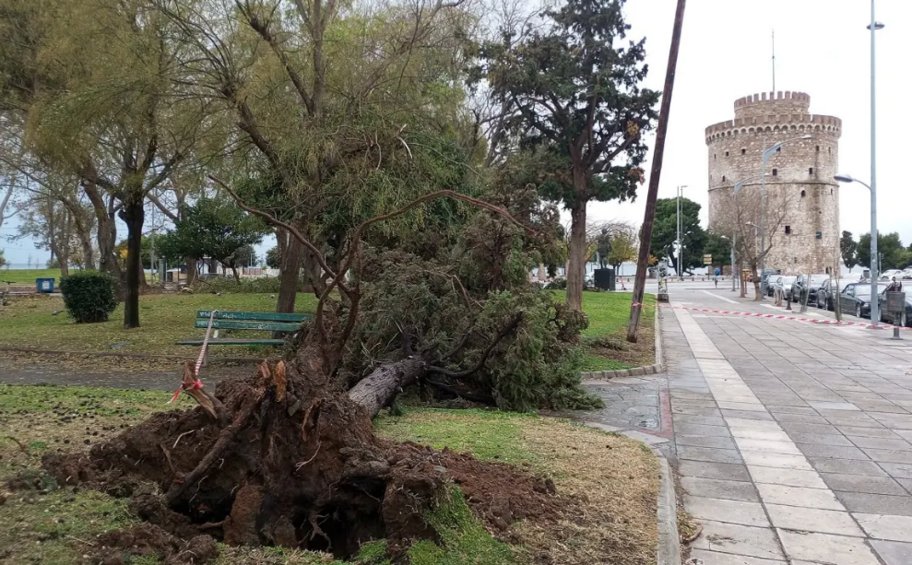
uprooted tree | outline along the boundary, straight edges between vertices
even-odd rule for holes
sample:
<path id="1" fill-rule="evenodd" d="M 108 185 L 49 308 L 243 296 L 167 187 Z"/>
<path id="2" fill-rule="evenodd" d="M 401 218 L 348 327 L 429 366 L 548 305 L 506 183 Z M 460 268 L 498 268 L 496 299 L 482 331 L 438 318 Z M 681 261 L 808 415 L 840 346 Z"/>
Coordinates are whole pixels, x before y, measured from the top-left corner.
<path id="1" fill-rule="evenodd" d="M 404 388 L 416 383 L 439 398 L 458 398 L 514 409 L 592 406 L 595 401 L 580 390 L 574 343 L 584 318 L 528 284 L 528 271 L 556 242 L 557 212 L 539 203 L 534 186 L 484 200 L 448 190 L 431 192 L 393 211 L 365 220 L 352 229 L 337 256 L 330 260 L 295 227 L 238 200 L 239 207 L 294 235 L 315 257 L 327 278 L 311 322 L 303 326 L 285 360 L 262 364 L 250 378 L 221 382 L 213 393 L 202 386 L 188 361 L 181 388 L 200 405 L 191 411 L 160 413 L 84 455 L 48 456 L 44 465 L 64 484 L 79 482 L 134 496 L 134 509 L 145 519 L 186 540 L 205 532 L 232 544 L 269 544 L 327 550 L 341 556 L 351 555 L 368 539 L 387 538 L 390 555 L 401 555 L 413 539 L 437 537 L 424 515 L 440 501 L 460 457 L 412 445 L 389 445 L 373 435 L 371 419 Z M 462 203 L 466 220 L 451 244 L 426 257 L 386 245 L 379 224 L 394 221 L 442 199 Z M 152 496 L 136 486 L 144 480 L 158 484 L 163 496 Z M 548 497 L 531 481 L 525 494 L 535 500 Z M 238 198 L 232 187 L 213 178 L 227 192 Z"/>

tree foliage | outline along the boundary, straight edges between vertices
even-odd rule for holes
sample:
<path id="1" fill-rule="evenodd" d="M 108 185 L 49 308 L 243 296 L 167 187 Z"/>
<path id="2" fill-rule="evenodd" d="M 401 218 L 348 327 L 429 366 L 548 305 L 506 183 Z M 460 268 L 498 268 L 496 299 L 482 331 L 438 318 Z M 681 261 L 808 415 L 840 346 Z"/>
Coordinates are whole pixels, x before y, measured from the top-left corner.
<path id="1" fill-rule="evenodd" d="M 629 27 L 622 15 L 623 2 L 619 0 L 573 0 L 556 9 L 544 11 L 543 22 L 533 22 L 520 38 L 514 38 L 508 30 L 500 40 L 486 43 L 481 51 L 486 64 L 482 72 L 489 83 L 494 97 L 511 110 L 508 127 L 522 149 L 534 152 L 542 195 L 563 205 L 572 212 L 567 301 L 573 309 L 580 311 L 583 268 L 586 259 L 586 206 L 589 201 L 634 198 L 637 186 L 644 180 L 641 166 L 647 148 L 640 134 L 653 124 L 658 93 L 640 86 L 646 75 L 644 40 L 624 43 Z"/>
<path id="2" fill-rule="evenodd" d="M 731 241 L 728 236 L 724 236 L 712 231 L 706 232 L 705 242 L 703 248 L 702 255 L 712 255 L 712 265 L 723 265 L 730 262 L 731 250 Z"/>
<path id="3" fill-rule="evenodd" d="M 889 269 L 902 269 L 912 263 L 912 252 L 904 247 L 897 232 L 887 233 L 888 234 L 878 233 L 877 247 L 880 258 L 879 265 L 879 272 Z M 871 255 L 870 251 L 871 239 L 870 233 L 860 235 L 857 247 L 857 264 L 871 266 Z"/>
<path id="4" fill-rule="evenodd" d="M 228 200 L 204 197 L 185 209 L 180 221 L 176 223 L 175 229 L 161 237 L 160 246 L 163 252 L 171 256 L 190 257 L 198 259 L 208 257 L 216 260 L 232 270 L 236 279 L 239 278 L 237 267 L 250 262 L 250 251 L 248 247 L 261 241 L 267 230 L 261 221 L 245 213 Z"/>
<path id="5" fill-rule="evenodd" d="M 851 271 L 853 267 L 859 264 L 859 244 L 855 241 L 851 232 L 843 230 L 841 235 L 840 242 L 840 254 L 843 262 L 847 268 Z M 868 240 L 870 243 L 870 236 Z M 868 257 L 870 254 L 868 251 Z"/>
<path id="6" fill-rule="evenodd" d="M 703 266 L 702 254 L 707 238 L 705 230 L 701 227 L 699 218 L 700 204 L 687 198 L 681 198 L 681 237 L 683 249 L 683 260 L 682 264 L 685 269 Z M 680 258 L 674 258 L 674 243 L 677 239 L 677 199 L 672 197 L 667 199 L 658 199 L 656 203 L 656 211 L 651 244 L 652 253 L 658 256 L 669 257 L 676 270 Z"/>

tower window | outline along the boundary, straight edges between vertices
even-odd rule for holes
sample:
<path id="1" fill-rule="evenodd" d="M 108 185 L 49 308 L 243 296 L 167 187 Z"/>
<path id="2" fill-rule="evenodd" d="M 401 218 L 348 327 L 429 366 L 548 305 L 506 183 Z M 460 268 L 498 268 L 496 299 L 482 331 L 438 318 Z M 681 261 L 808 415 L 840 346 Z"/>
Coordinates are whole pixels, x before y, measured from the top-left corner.
<path id="1" fill-rule="evenodd" d="M 786 235 L 791 235 L 791 229 L 790 225 L 785 225 L 784 227 L 784 231 Z"/>
<path id="2" fill-rule="evenodd" d="M 781 153 L 781 151 L 782 147 L 780 146 L 781 147 L 777 147 L 776 152 L 777 153 Z"/>
<path id="3" fill-rule="evenodd" d="M 722 178 L 722 179 L 723 184 L 726 180 L 726 176 L 723 175 Z"/>
<path id="4" fill-rule="evenodd" d="M 716 160 L 717 155 L 715 154 L 713 154 L 713 159 Z"/>
<path id="5" fill-rule="evenodd" d="M 830 191 L 830 195 L 833 195 L 833 188 L 831 188 Z"/>
<path id="6" fill-rule="evenodd" d="M 729 151 L 725 151 L 724 155 L 727 157 L 729 156 Z"/>
<path id="7" fill-rule="evenodd" d="M 744 155 L 746 154 L 746 148 L 742 148 L 741 150 L 741 154 Z"/>
<path id="8" fill-rule="evenodd" d="M 815 147 L 815 151 L 818 152 L 820 151 L 820 146 L 818 145 L 816 146 Z"/>
<path id="9" fill-rule="evenodd" d="M 772 171 L 772 176 L 777 176 L 778 170 L 775 168 L 773 168 Z"/>
<path id="10" fill-rule="evenodd" d="M 813 166 L 808 169 L 809 176 L 813 176 L 814 172 Z"/>
<path id="11" fill-rule="evenodd" d="M 804 198 L 806 196 L 806 192 L 803 188 L 800 193 L 801 198 Z"/>

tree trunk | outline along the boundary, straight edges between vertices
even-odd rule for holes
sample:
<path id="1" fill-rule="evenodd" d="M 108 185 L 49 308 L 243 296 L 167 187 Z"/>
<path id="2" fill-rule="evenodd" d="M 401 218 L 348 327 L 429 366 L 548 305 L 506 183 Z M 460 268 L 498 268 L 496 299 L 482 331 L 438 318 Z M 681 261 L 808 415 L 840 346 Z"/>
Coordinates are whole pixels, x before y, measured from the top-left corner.
<path id="1" fill-rule="evenodd" d="M 577 201 L 571 209 L 571 229 L 567 278 L 566 302 L 569 307 L 576 311 L 582 311 L 582 295 L 584 280 L 585 257 L 586 247 L 586 201 Z"/>
<path id="2" fill-rule="evenodd" d="M 230 267 L 232 271 L 234 277 L 237 283 L 240 283 L 240 278 L 239 273 L 236 266 L 233 263 Z"/>
<path id="3" fill-rule="evenodd" d="M 97 226 L 97 237 L 99 252 L 98 270 L 111 274 L 115 280 L 120 281 L 120 271 L 115 254 L 116 236 L 116 225 L 113 217 L 109 212 L 108 207 L 98 188 L 91 179 L 87 179 L 83 186 L 84 191 L 90 201 L 95 215 Z"/>
<path id="4" fill-rule="evenodd" d="M 277 300 L 276 312 L 293 312 L 294 310 L 303 253 L 303 245 L 282 229 L 277 236 L 285 239 L 283 252 L 280 258 L 280 287 Z"/>
<path id="5" fill-rule="evenodd" d="M 758 302 L 762 300 L 760 285 L 760 280 L 756 273 L 758 266 L 756 261 L 751 261 L 750 265 L 752 278 L 755 292 L 754 300 Z"/>
<path id="6" fill-rule="evenodd" d="M 747 289 L 741 274 L 743 271 L 743 264 L 739 259 L 738 264 L 738 269 L 737 276 L 739 277 L 740 287 L 740 298 L 746 298 L 747 293 Z"/>
<path id="7" fill-rule="evenodd" d="M 141 238 L 144 219 L 144 210 L 142 198 L 127 200 L 124 204 L 122 212 L 122 218 L 127 225 L 128 235 L 126 270 L 126 283 L 124 291 L 124 328 L 127 329 L 139 327 L 139 294 L 141 262 Z"/>
<path id="8" fill-rule="evenodd" d="M 371 418 L 376 417 L 382 408 L 391 402 L 397 393 L 403 388 L 413 383 L 424 374 L 426 367 L 425 361 L 419 357 L 411 357 L 394 363 L 381 365 L 354 386 L 348 393 L 349 398 L 354 402 L 365 408 Z"/>
<path id="9" fill-rule="evenodd" d="M 197 275 L 197 266 L 198 258 L 187 256 L 185 260 L 187 272 L 187 276 L 186 285 L 192 285 L 196 281 Z"/>
<path id="10" fill-rule="evenodd" d="M 315 256 L 312 252 L 305 248 L 302 251 L 302 261 L 301 261 L 304 278 L 309 283 L 312 292 L 318 293 L 322 293 L 326 286 L 323 277 L 322 269 L 319 264 Z"/>

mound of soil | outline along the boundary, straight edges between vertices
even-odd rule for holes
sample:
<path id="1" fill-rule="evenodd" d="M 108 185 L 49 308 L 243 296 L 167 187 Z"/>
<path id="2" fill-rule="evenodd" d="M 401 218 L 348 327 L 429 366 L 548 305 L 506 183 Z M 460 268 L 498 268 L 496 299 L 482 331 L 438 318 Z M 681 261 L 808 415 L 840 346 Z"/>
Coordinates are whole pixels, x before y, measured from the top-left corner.
<path id="1" fill-rule="evenodd" d="M 533 517 L 542 519 L 560 509 L 553 484 L 504 464 L 480 462 L 467 455 L 407 443 L 398 445 L 376 438 L 368 411 L 333 386 L 311 367 L 268 366 L 264 363 L 254 377 L 220 382 L 212 396 L 185 377 L 185 388 L 201 405 L 191 410 L 159 413 L 84 454 L 50 454 L 43 459 L 44 467 L 63 485 L 81 484 L 118 496 L 132 496 L 131 509 L 148 524 L 99 541 L 106 547 L 143 547 L 172 562 L 204 562 L 212 552 L 207 549 L 212 538 L 231 544 L 286 546 L 328 551 L 341 558 L 351 557 L 365 540 L 387 538 L 391 557 L 400 556 L 414 539 L 438 539 L 438 534 L 423 519 L 452 482 L 461 487 L 470 505 L 493 532 L 504 531 L 514 520 Z"/>

